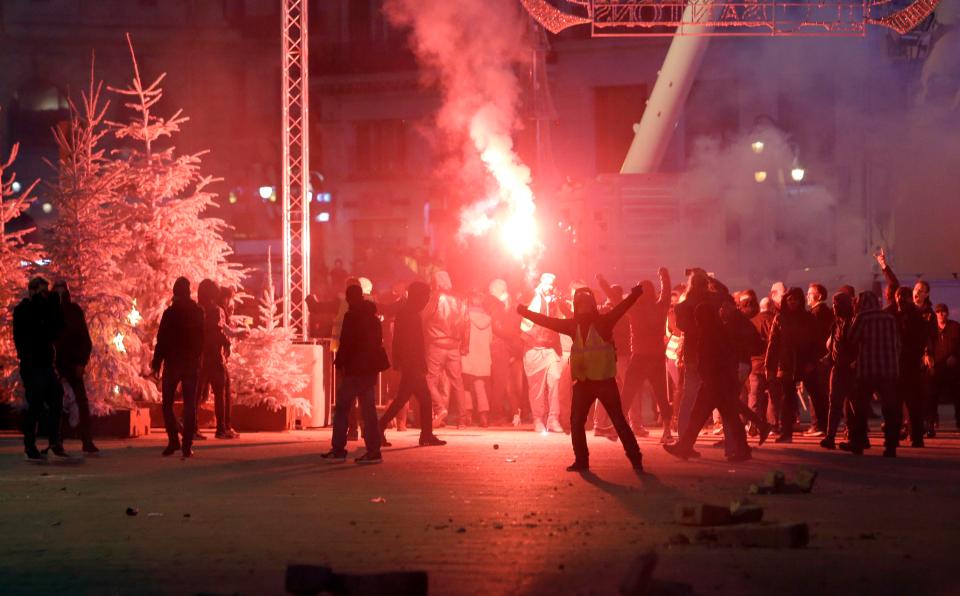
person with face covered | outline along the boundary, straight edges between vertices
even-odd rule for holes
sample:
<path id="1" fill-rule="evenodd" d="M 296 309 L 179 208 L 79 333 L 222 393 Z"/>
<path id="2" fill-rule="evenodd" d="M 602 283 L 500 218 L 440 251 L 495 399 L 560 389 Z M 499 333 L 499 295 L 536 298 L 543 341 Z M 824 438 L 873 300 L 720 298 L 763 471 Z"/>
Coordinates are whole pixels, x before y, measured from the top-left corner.
<path id="1" fill-rule="evenodd" d="M 412 397 L 416 397 L 419 407 L 420 433 L 419 446 L 436 446 L 445 445 L 446 441 L 441 440 L 432 433 L 432 403 L 430 391 L 426 379 L 427 368 L 426 351 L 421 313 L 430 300 L 430 288 L 426 283 L 415 281 L 408 287 L 406 299 L 402 301 L 394 319 L 392 351 L 393 357 L 393 367 L 401 373 L 396 395 L 379 420 L 379 428 L 382 436 L 381 446 L 391 447 L 385 436 L 385 430 L 390 422 Z"/>
<path id="2" fill-rule="evenodd" d="M 849 338 L 854 316 L 853 302 L 847 292 L 836 292 L 833 297 L 833 307 L 834 319 L 827 342 L 827 357 L 830 364 L 828 419 L 827 420 L 826 435 L 820 442 L 821 447 L 832 450 L 836 448 L 836 437 L 841 419 L 846 417 L 849 426 L 856 385 L 856 372 L 854 368 L 856 353 Z"/>
<path id="3" fill-rule="evenodd" d="M 642 293 L 640 285 L 634 287 L 629 296 L 606 313 L 600 314 L 593 292 L 587 288 L 581 288 L 574 294 L 573 319 L 560 319 L 535 312 L 521 305 L 517 310 L 520 315 L 537 325 L 572 338 L 571 359 L 571 373 L 574 380 L 571 420 L 571 436 L 575 459 L 567 471 L 585 471 L 589 469 L 589 454 L 586 440 L 585 425 L 589 411 L 595 400 L 599 400 L 610 416 L 626 454 L 636 472 L 643 472 L 642 457 L 637 441 L 623 414 L 617 382 L 616 349 L 613 338 L 614 328 L 617 323 L 637 301 Z"/>
<path id="4" fill-rule="evenodd" d="M 782 390 L 782 395 L 780 419 L 781 431 L 776 443 L 791 443 L 797 414 L 797 403 L 798 399 L 797 386 L 801 382 L 810 390 L 817 386 L 816 363 L 818 352 L 817 322 L 813 315 L 805 309 L 805 303 L 802 289 L 795 287 L 787 291 L 783 299 L 780 312 L 773 321 L 765 362 L 768 381 L 780 383 Z"/>
<path id="5" fill-rule="evenodd" d="M 63 318 L 57 293 L 50 294 L 48 281 L 41 277 L 34 277 L 28 284 L 28 297 L 23 299 L 13 310 L 13 335 L 19 366 L 19 372 L 27 404 L 21 422 L 26 460 L 30 462 L 41 462 L 45 459 L 36 446 L 36 438 L 38 426 L 45 415 L 50 453 L 57 457 L 69 457 L 63 448 L 60 433 L 61 412 L 63 405 L 63 391 L 55 369 L 55 342 L 63 327 Z"/>

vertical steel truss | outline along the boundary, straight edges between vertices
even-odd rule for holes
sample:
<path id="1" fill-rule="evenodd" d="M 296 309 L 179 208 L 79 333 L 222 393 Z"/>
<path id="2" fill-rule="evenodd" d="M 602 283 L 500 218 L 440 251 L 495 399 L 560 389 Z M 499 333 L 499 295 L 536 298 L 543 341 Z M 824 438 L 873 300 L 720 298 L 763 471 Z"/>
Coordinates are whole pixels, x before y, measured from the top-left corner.
<path id="1" fill-rule="evenodd" d="M 292 329 L 299 340 L 308 340 L 308 318 L 306 299 L 310 289 L 309 185 L 309 167 L 308 150 L 309 146 L 308 57 L 308 0 L 282 0 L 281 40 L 282 66 L 282 177 L 283 233 L 283 322 L 286 327 Z"/>

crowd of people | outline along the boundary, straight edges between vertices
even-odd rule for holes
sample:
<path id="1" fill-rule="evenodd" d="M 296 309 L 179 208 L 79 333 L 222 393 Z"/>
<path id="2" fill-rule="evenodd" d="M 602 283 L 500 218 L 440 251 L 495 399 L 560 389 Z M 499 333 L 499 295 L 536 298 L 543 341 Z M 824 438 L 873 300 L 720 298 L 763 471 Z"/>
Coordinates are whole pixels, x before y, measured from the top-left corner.
<path id="1" fill-rule="evenodd" d="M 886 280 L 883 305 L 876 292 L 843 285 L 831 296 L 822 284 L 788 288 L 778 281 L 762 299 L 753 289 L 732 290 L 701 268 L 687 270 L 685 283 L 672 286 L 667 269 L 659 269 L 659 290 L 648 280 L 627 291 L 597 275 L 596 290 L 576 279 L 560 292 L 555 275 L 544 273 L 532 290 L 512 293 L 503 279 L 492 280 L 486 292 L 458 295 L 446 271 L 433 272 L 430 285 L 418 280 L 405 291 L 374 298 L 369 280 L 344 276 L 345 300 L 333 326 L 337 370 L 342 376 L 335 402 L 333 449 L 324 458 L 345 461 L 347 441 L 358 438 L 356 403 L 361 411 L 367 452 L 357 463 L 380 463 L 388 427 L 405 428 L 412 417 L 421 428 L 420 445 L 444 445 L 433 430 L 445 426 L 529 425 L 538 433 L 570 433 L 576 458 L 569 470 L 589 469 L 586 430 L 621 443 L 634 469 L 643 470 L 637 437 L 647 437 L 642 399 L 649 394 L 662 445 L 672 455 L 686 459 L 700 456 L 693 445 L 710 420 L 729 461 L 750 459 L 749 440 L 792 443 L 804 408 L 810 416 L 802 435 L 820 439 L 820 447 L 860 455 L 871 446 L 867 433 L 875 399 L 882 409 L 883 455 L 894 458 L 902 440 L 919 449 L 938 430 L 938 402 L 949 399 L 960 409 L 960 324 L 950 320 L 947 305 L 930 303 L 928 283 L 920 279 L 912 289 L 901 286 L 882 252 L 876 257 Z M 385 413 L 377 420 L 375 389 L 379 380 L 392 399 Z M 418 412 L 408 411 L 409 398 L 416 397 Z"/>
<path id="2" fill-rule="evenodd" d="M 875 291 L 842 286 L 831 296 L 822 284 L 788 288 L 778 281 L 763 298 L 751 289 L 733 291 L 702 268 L 687 269 L 685 283 L 673 286 L 667 269 L 658 270 L 659 288 L 647 280 L 628 290 L 596 275 L 596 288 L 575 279 L 560 291 L 555 274 L 544 273 L 533 288 L 512 292 L 505 280 L 494 279 L 484 291 L 458 295 L 446 271 L 433 271 L 429 283 L 417 281 L 374 298 L 371 281 L 336 270 L 345 293 L 327 304 L 313 299 L 310 313 L 330 311 L 337 377 L 332 446 L 325 459 L 344 462 L 349 441 L 358 440 L 362 426 L 366 452 L 357 463 L 380 463 L 388 429 L 418 425 L 420 446 L 446 445 L 433 431 L 446 426 L 530 425 L 537 433 L 570 433 L 575 456 L 570 470 L 590 469 L 586 431 L 621 443 L 633 468 L 643 470 L 638 438 L 651 435 L 645 425 L 643 400 L 648 394 L 660 441 L 670 454 L 685 459 L 699 456 L 693 445 L 710 420 L 729 461 L 750 459 L 749 440 L 791 443 L 804 408 L 811 420 L 803 436 L 820 438 L 820 446 L 860 455 L 871 446 L 867 433 L 875 399 L 882 409 L 883 456 L 894 457 L 902 440 L 919 449 L 938 430 L 938 403 L 952 400 L 960 417 L 960 329 L 945 304 L 931 304 L 929 284 L 920 279 L 913 288 L 901 287 L 882 252 L 876 257 L 886 280 L 882 301 Z M 27 407 L 22 420 L 26 458 L 68 457 L 62 444 L 61 421 L 65 393 L 76 408 L 83 452 L 96 454 L 83 375 L 93 349 L 82 308 L 72 302 L 65 282 L 56 282 L 52 294 L 44 278 L 30 280 L 28 296 L 14 309 L 13 330 Z M 213 390 L 218 439 L 237 437 L 230 425 L 230 379 L 225 364 L 230 351 L 232 295 L 209 280 L 200 282 L 194 302 L 188 279 L 179 278 L 160 323 L 151 369 L 160 386 L 168 444 L 162 455 L 192 456 L 194 440 L 205 438 L 197 426 L 198 396 Z M 35 444 L 39 421 L 44 420 L 50 447 L 41 453 Z M 378 418 L 376 396 L 378 384 L 392 399 Z M 175 414 L 174 401 L 179 394 L 184 404 L 182 423 Z"/>

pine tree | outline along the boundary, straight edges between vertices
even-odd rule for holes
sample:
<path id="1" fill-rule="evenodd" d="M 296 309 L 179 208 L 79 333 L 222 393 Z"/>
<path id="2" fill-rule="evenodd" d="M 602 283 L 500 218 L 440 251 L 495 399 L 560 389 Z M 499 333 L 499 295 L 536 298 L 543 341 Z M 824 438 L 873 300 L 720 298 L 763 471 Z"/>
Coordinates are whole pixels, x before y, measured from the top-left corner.
<path id="1" fill-rule="evenodd" d="M 85 310 L 93 347 L 86 377 L 91 409 L 94 414 L 108 413 L 114 407 L 131 405 L 132 397 L 155 392 L 155 386 L 142 378 L 138 360 L 142 347 L 134 329 L 137 325 L 135 300 L 130 294 L 130 283 L 124 283 L 120 265 L 131 242 L 131 235 L 125 224 L 126 205 L 120 191 L 126 181 L 124 164 L 106 159 L 102 143 L 110 131 L 103 120 L 110 101 L 101 102 L 102 82 L 96 83 L 91 64 L 90 87 L 81 96 L 81 106 L 69 101 L 70 118 L 68 128 L 54 128 L 54 136 L 59 147 L 58 178 L 52 188 L 59 215 L 46 241 L 46 249 L 51 261 L 50 267 L 57 277 L 68 282 L 73 299 Z"/>
<path id="2" fill-rule="evenodd" d="M 260 325 L 248 331 L 248 335 L 238 342 L 228 363 L 233 387 L 236 393 L 235 403 L 249 406 L 264 405 L 274 411 L 284 407 L 290 408 L 309 414 L 312 405 L 307 400 L 293 396 L 307 386 L 309 379 L 292 352 L 292 343 L 295 337 L 293 330 L 282 326 L 279 321 L 278 306 L 272 279 L 272 269 L 268 252 L 266 284 L 259 305 Z"/>
<path id="3" fill-rule="evenodd" d="M 12 331 L 12 311 L 17 302 L 25 295 L 27 282 L 40 258 L 39 248 L 25 237 L 35 230 L 31 228 L 10 231 L 10 223 L 26 211 L 36 199 L 32 194 L 39 180 L 34 182 L 20 192 L 15 192 L 16 175 L 11 169 L 18 155 L 19 147 L 15 142 L 6 161 L 0 161 L 0 401 L 11 401 L 18 386 L 18 365 Z"/>
<path id="4" fill-rule="evenodd" d="M 129 34 L 127 38 L 132 60 L 133 76 L 128 87 L 109 89 L 121 96 L 131 116 L 124 122 L 108 122 L 118 140 L 127 143 L 119 160 L 124 164 L 126 185 L 123 191 L 126 199 L 124 225 L 130 235 L 128 249 L 119 266 L 144 319 L 136 332 L 142 342 L 152 345 L 163 310 L 168 305 L 173 283 L 178 276 L 186 276 L 195 290 L 200 280 L 208 278 L 222 286 L 238 287 L 244 275 L 241 267 L 227 261 L 233 251 L 221 235 L 229 227 L 222 219 L 203 217 L 205 211 L 216 204 L 209 186 L 220 180 L 201 173 L 201 157 L 205 152 L 179 155 L 172 141 L 188 118 L 179 111 L 168 117 L 157 116 L 154 109 L 163 96 L 161 84 L 166 75 L 162 74 L 147 86 L 143 82 Z M 149 361 L 149 350 L 140 350 L 141 366 L 146 367 Z"/>

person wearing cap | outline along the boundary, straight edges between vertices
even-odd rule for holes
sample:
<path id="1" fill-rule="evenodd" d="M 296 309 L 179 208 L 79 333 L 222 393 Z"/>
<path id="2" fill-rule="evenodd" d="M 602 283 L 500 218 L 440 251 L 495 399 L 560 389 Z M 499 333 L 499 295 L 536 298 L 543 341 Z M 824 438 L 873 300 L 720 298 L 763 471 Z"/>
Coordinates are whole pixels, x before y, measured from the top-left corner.
<path id="1" fill-rule="evenodd" d="M 933 366 L 932 389 L 934 403 L 939 403 L 942 397 L 954 404 L 956 426 L 960 430 L 960 323 L 949 318 L 949 310 L 946 304 L 940 303 L 935 306 L 935 312 L 937 320 L 937 334 L 933 352 Z"/>
<path id="2" fill-rule="evenodd" d="M 70 386 L 75 397 L 79 415 L 78 431 L 82 441 L 82 451 L 86 454 L 94 454 L 100 452 L 93 441 L 90 420 L 89 402 L 84 380 L 85 369 L 89 361 L 92 350 L 92 343 L 83 309 L 73 301 L 66 281 L 58 280 L 53 287 L 55 293 L 59 296 L 64 326 L 55 343 L 56 351 L 56 367 L 60 378 Z"/>
<path id="3" fill-rule="evenodd" d="M 167 457 L 182 449 L 184 459 L 193 456 L 192 446 L 196 429 L 196 400 L 199 372 L 204 341 L 204 313 L 200 306 L 192 300 L 189 281 L 184 277 L 178 277 L 174 284 L 172 304 L 164 310 L 159 327 L 151 368 L 154 378 L 161 378 L 162 406 L 168 443 L 161 455 Z M 182 442 L 180 438 L 180 428 L 174 412 L 174 402 L 178 386 L 181 390 L 183 402 L 183 417 Z"/>
<path id="4" fill-rule="evenodd" d="M 571 420 L 571 437 L 575 458 L 574 463 L 568 467 L 567 471 L 587 471 L 589 467 L 589 453 L 586 440 L 585 425 L 589 411 L 595 400 L 599 400 L 610 416 L 626 454 L 636 472 L 643 472 L 642 457 L 636 438 L 623 414 L 617 382 L 617 355 L 614 340 L 614 327 L 635 303 L 643 292 L 641 285 L 636 285 L 628 297 L 604 314 L 600 313 L 594 296 L 590 288 L 581 288 L 575 293 L 572 319 L 562 319 L 541 314 L 521 305 L 516 309 L 519 314 L 537 326 L 571 337 L 573 341 L 571 351 L 571 373 L 574 381 Z"/>
<path id="5" fill-rule="evenodd" d="M 28 283 L 28 295 L 13 310 L 13 336 L 19 364 L 19 374 L 23 386 L 27 408 L 22 417 L 22 427 L 26 461 L 41 462 L 45 459 L 36 446 L 36 438 L 39 422 L 45 417 L 48 436 L 49 450 L 54 456 L 65 458 L 70 456 L 63 450 L 60 433 L 60 419 L 63 402 L 63 390 L 55 370 L 55 341 L 64 326 L 57 294 L 50 294 L 48 281 L 41 277 L 35 277 Z"/>

